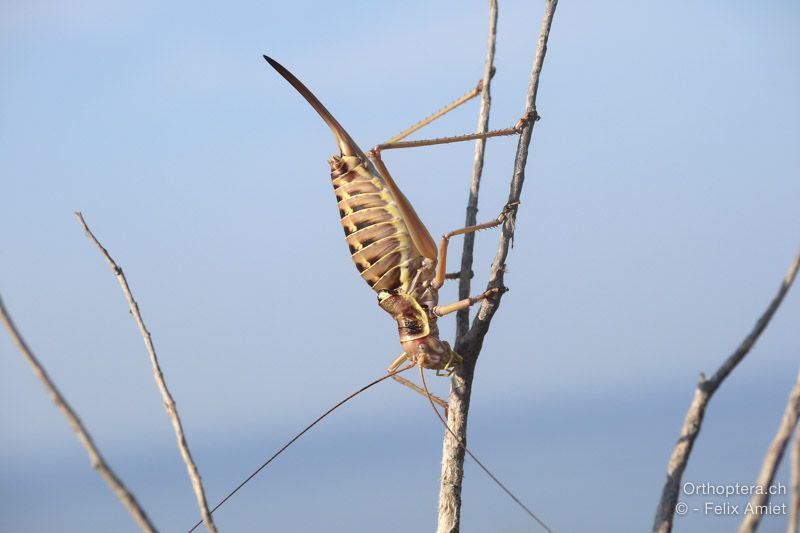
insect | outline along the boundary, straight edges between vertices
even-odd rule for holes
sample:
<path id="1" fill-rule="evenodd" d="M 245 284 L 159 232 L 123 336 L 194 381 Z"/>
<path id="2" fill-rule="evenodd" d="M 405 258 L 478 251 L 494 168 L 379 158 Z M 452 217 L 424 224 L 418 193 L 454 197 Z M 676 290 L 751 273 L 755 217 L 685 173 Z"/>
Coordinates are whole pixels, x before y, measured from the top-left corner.
<path id="1" fill-rule="evenodd" d="M 451 237 L 498 226 L 504 222 L 515 204 L 508 204 L 496 219 L 486 223 L 462 228 L 445 234 L 438 247 L 408 200 L 397 185 L 380 157 L 381 149 L 396 148 L 406 145 L 427 145 L 518 133 L 522 122 L 511 128 L 488 133 L 409 143 L 396 143 L 415 127 L 387 143 L 376 146 L 366 155 L 338 122 L 309 89 L 284 67 L 268 56 L 264 56 L 267 62 L 299 92 L 321 117 L 334 134 L 340 153 L 329 158 L 332 183 L 338 204 L 341 222 L 352 258 L 361 276 L 377 294 L 379 306 L 396 320 L 403 353 L 390 364 L 388 371 L 393 372 L 406 362 L 436 371 L 438 375 L 451 375 L 460 365 L 462 358 L 447 342 L 440 339 L 437 319 L 453 312 L 464 309 L 505 290 L 500 288 L 490 289 L 478 295 L 447 305 L 438 305 L 438 290 L 445 282 L 448 244 Z M 428 393 L 413 383 L 395 374 L 394 379 L 427 397 Z M 447 409 L 446 401 L 433 396 L 435 402 Z"/>
<path id="2" fill-rule="evenodd" d="M 377 145 L 366 155 L 338 122 L 306 86 L 282 65 L 265 55 L 264 59 L 303 96 L 333 132 L 340 152 L 329 159 L 332 183 L 338 204 L 341 222 L 352 258 L 361 276 L 377 294 L 378 304 L 396 320 L 403 353 L 390 363 L 387 375 L 373 381 L 339 402 L 298 433 L 217 504 L 210 512 L 214 512 L 298 439 L 333 411 L 365 390 L 390 377 L 411 388 L 447 410 L 447 402 L 429 393 L 422 374 L 424 389 L 396 374 L 415 366 L 435 370 L 438 375 L 450 375 L 458 369 L 463 359 L 447 342 L 440 339 L 437 323 L 438 318 L 473 305 L 507 289 L 493 288 L 448 305 L 438 305 L 438 290 L 446 280 L 446 260 L 449 241 L 452 237 L 498 226 L 507 219 L 517 202 L 508 203 L 496 219 L 486 223 L 461 228 L 443 235 L 438 248 L 409 201 L 395 183 L 380 156 L 381 149 L 428 145 L 464 141 L 519 133 L 525 122 L 536 117 L 523 117 L 513 128 L 439 139 L 403 142 L 399 140 L 478 94 L 481 88 L 480 84 L 468 94 L 384 144 Z M 547 529 L 546 525 L 515 496 L 460 442 L 466 453 L 519 505 L 533 518 Z M 450 433 L 458 440 L 438 410 L 437 415 Z M 201 524 L 197 522 L 189 533 Z"/>

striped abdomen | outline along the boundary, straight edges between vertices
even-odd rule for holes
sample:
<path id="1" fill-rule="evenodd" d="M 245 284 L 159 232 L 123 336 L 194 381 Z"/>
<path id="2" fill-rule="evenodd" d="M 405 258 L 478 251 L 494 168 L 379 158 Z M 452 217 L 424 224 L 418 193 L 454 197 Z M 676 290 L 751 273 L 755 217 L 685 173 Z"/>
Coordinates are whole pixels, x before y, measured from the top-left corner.
<path id="1" fill-rule="evenodd" d="M 374 290 L 401 290 L 408 292 L 410 285 L 423 263 L 423 256 L 435 265 L 437 255 L 436 246 L 430 235 L 410 204 L 388 174 L 382 178 L 350 136 L 312 92 L 289 71 L 271 58 L 264 56 L 267 61 L 304 97 L 330 128 L 335 137 L 341 154 L 330 159 L 333 186 L 339 203 L 341 220 L 353 259 L 361 275 Z"/>
<path id="2" fill-rule="evenodd" d="M 414 276 L 422 264 L 423 258 L 415 246 L 394 197 L 379 175 L 370 172 L 370 165 L 355 156 L 334 156 L 331 160 L 331 177 L 338 204 L 342 224 L 353 260 L 361 276 L 375 291 L 400 289 L 407 291 Z"/>

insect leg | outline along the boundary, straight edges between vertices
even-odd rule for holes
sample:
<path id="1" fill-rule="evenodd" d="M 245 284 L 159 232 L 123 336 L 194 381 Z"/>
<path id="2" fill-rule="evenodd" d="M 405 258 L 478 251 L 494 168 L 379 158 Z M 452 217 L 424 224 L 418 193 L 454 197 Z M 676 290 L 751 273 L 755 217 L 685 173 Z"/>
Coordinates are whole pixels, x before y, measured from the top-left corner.
<path id="1" fill-rule="evenodd" d="M 412 389 L 418 393 L 428 398 L 429 395 L 426 391 L 410 381 L 397 375 L 391 377 L 398 382 Z M 387 370 L 390 373 L 399 368 L 402 363 L 408 359 L 407 354 L 403 353 L 394 360 Z M 448 404 L 442 399 L 431 394 L 430 397 L 435 403 L 443 407 L 446 417 L 448 412 Z"/>
<path id="2" fill-rule="evenodd" d="M 438 318 L 456 311 L 468 308 L 478 302 L 484 300 L 493 295 L 502 293 L 508 290 L 505 288 L 492 288 L 479 295 L 461 300 L 454 303 L 442 306 L 437 306 L 433 308 L 433 312 Z"/>
<path id="3" fill-rule="evenodd" d="M 377 145 L 373 150 L 379 151 L 393 149 L 418 147 L 469 141 L 494 137 L 515 135 L 520 133 L 524 124 L 530 119 L 524 117 L 513 127 L 481 133 L 476 133 L 454 136 L 430 139 L 425 139 L 409 141 L 389 142 Z"/>
<path id="4" fill-rule="evenodd" d="M 475 87 L 464 95 L 426 118 L 413 125 L 399 134 L 386 141 L 387 144 L 397 142 L 407 137 L 414 132 L 429 124 L 449 112 L 479 95 L 483 89 L 483 80 L 481 79 Z M 491 76 L 494 77 L 495 69 L 492 69 Z"/>
<path id="5" fill-rule="evenodd" d="M 503 223 L 506 219 L 511 210 L 515 208 L 518 202 L 514 202 L 506 205 L 501 213 L 495 220 L 488 222 L 455 230 L 443 235 L 440 244 L 438 251 L 437 268 L 436 274 L 432 286 L 438 288 L 442 286 L 447 276 L 446 271 L 447 252 L 450 238 L 457 235 L 465 234 L 495 227 Z"/>
<path id="6" fill-rule="evenodd" d="M 382 160 L 378 149 L 372 149 L 370 155 L 375 167 L 384 179 L 387 186 L 393 193 L 397 201 L 402 213 L 404 222 L 408 228 L 411 239 L 419 252 L 424 257 L 432 260 L 436 258 L 437 251 L 435 243 L 427 229 L 417 215 L 410 203 L 397 186 L 394 180 Z"/>
<path id="7" fill-rule="evenodd" d="M 426 146 L 467 141 L 519 134 L 525 124 L 536 121 L 540 118 L 535 109 L 522 117 L 513 127 L 478 133 L 438 138 L 409 141 L 401 141 L 406 137 L 464 103 L 477 96 L 482 90 L 482 79 L 476 87 L 462 97 L 385 142 L 376 146 L 374 150 L 394 149 L 401 148 Z M 493 69 L 491 76 L 495 75 Z"/>

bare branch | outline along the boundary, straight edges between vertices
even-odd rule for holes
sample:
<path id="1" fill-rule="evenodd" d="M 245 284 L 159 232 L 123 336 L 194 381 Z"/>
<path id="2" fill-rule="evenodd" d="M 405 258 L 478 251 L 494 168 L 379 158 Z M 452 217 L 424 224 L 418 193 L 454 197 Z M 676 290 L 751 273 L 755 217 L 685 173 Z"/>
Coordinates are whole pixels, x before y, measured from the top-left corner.
<path id="1" fill-rule="evenodd" d="M 458 439 L 466 444 L 467 421 L 472 382 L 476 361 L 493 315 L 500 301 L 499 297 L 484 301 L 469 331 L 464 324 L 469 320 L 464 314 L 459 319 L 455 349 L 463 358 L 463 363 L 452 379 L 449 401 L 448 425 L 454 433 L 446 432 L 444 436 L 440 495 L 438 533 L 459 532 L 464 453 Z M 519 201 L 533 128 L 537 116 L 535 103 L 540 77 L 557 0 L 547 0 L 527 94 L 524 115 L 526 119 L 522 127 L 515 158 L 515 165 L 510 187 L 509 202 Z M 512 211 L 502 228 L 497 254 L 491 270 L 488 288 L 503 287 L 503 277 L 509 245 L 513 238 L 516 212 Z M 497 2 L 490 0 L 490 11 L 489 50 L 484 72 L 484 96 L 481 107 L 482 118 L 485 110 L 488 121 L 489 92 L 488 77 L 491 73 L 496 31 Z M 475 221 L 479 188 L 482 147 L 476 147 L 475 169 L 467 212 L 467 221 Z M 462 272 L 469 272 L 472 262 L 472 251 L 465 241 L 465 249 L 462 259 Z M 462 277 L 460 292 L 466 286 Z M 481 118 L 479 128 L 484 124 Z"/>
<path id="2" fill-rule="evenodd" d="M 134 298 L 123 272 L 91 231 L 80 212 L 76 212 L 75 215 L 88 237 L 97 247 L 112 269 L 127 299 L 131 313 L 143 338 L 150 360 L 156 382 L 175 433 L 179 450 L 188 471 L 193 490 L 196 496 L 203 520 L 209 532 L 217 531 L 210 512 L 199 472 L 189 450 L 176 405 L 167 387 L 162 371 L 160 367 L 151 336 L 144 323 L 137 303 Z"/>
<path id="3" fill-rule="evenodd" d="M 668 463 L 667 477 L 658 506 L 653 527 L 654 532 L 671 532 L 675 506 L 678 500 L 682 476 L 687 464 L 695 441 L 699 434 L 706 408 L 712 396 L 724 380 L 749 352 L 772 318 L 795 279 L 800 263 L 800 249 L 792 262 L 777 293 L 767 309 L 759 319 L 753 329 L 740 345 L 725 361 L 709 380 L 701 373 L 693 400 L 686 414 L 679 438 Z"/>
<path id="4" fill-rule="evenodd" d="M 765 456 L 756 484 L 762 488 L 762 494 L 754 493 L 749 506 L 754 512 L 745 512 L 745 516 L 739 531 L 743 533 L 748 533 L 756 530 L 760 522 L 762 515 L 761 509 L 769 503 L 769 488 L 772 484 L 777 470 L 793 431 L 797 424 L 800 407 L 800 372 L 789 397 L 782 420 Z"/>
<path id="5" fill-rule="evenodd" d="M 459 378 L 454 375 L 449 398 L 448 425 L 459 438 L 454 438 L 450 431 L 444 432 L 438 515 L 438 533 L 458 532 L 460 527 L 461 493 L 465 452 L 458 439 L 466 445 L 466 426 L 474 365 L 466 364 Z M 489 22 L 487 52 L 484 67 L 478 125 L 476 131 L 480 133 L 488 131 L 491 100 L 491 81 L 494 68 L 494 60 L 496 45 L 498 10 L 497 0 L 489 0 Z M 486 139 L 476 140 L 472 175 L 466 213 L 465 227 L 473 226 L 477 223 L 478 199 L 484 160 Z M 459 284 L 459 299 L 469 298 L 471 283 L 468 274 L 472 270 L 475 233 L 468 233 L 464 237 Z M 469 308 L 457 312 L 456 323 L 456 347 L 467 333 L 469 326 Z M 455 403 L 453 397 L 459 393 L 459 401 Z"/>
<path id="6" fill-rule="evenodd" d="M 67 402 L 50 378 L 44 368 L 29 348 L 14 324 L 0 297 L 0 318 L 8 332 L 20 351 L 31 366 L 35 374 L 47 391 L 51 399 L 66 418 L 81 443 L 88 453 L 92 467 L 98 472 L 133 518 L 142 531 L 151 532 L 157 531 L 134 496 L 114 473 L 106 462 L 90 435 L 75 412 Z"/>
<path id="7" fill-rule="evenodd" d="M 536 108 L 536 98 L 552 22 L 558 0 L 547 0 L 546 6 L 526 98 L 525 110 L 523 116 L 525 120 L 522 126 L 515 158 L 515 164 L 509 192 L 508 203 L 519 202 L 525 177 L 525 169 L 534 126 L 539 117 Z M 505 263 L 510 247 L 513 242 L 516 218 L 516 210 L 512 210 L 502 228 L 496 256 L 491 269 L 490 278 L 486 288 L 502 287 L 505 270 Z M 476 317 L 469 332 L 465 337 L 464 342 L 472 345 L 479 351 L 492 319 L 500 303 L 500 298 L 485 300 Z"/>
<path id="8" fill-rule="evenodd" d="M 496 46 L 498 7 L 496 0 L 489 0 L 489 23 L 487 53 L 481 85 L 482 87 L 478 122 L 476 133 L 484 133 L 489 131 L 489 124 L 491 100 L 491 82 L 494 72 L 494 59 Z M 464 227 L 469 227 L 477 224 L 478 200 L 484 160 L 486 139 L 478 139 L 475 145 L 473 166 Z M 459 301 L 470 296 L 475 237 L 476 233 L 468 233 L 464 235 L 459 284 Z M 456 339 L 461 338 L 465 335 L 469 327 L 469 307 L 457 312 L 457 324 Z"/>
<path id="9" fill-rule="evenodd" d="M 792 450 L 791 478 L 792 490 L 791 500 L 789 514 L 789 524 L 787 530 L 788 533 L 798 533 L 798 523 L 800 520 L 800 423 L 797 423 Z"/>

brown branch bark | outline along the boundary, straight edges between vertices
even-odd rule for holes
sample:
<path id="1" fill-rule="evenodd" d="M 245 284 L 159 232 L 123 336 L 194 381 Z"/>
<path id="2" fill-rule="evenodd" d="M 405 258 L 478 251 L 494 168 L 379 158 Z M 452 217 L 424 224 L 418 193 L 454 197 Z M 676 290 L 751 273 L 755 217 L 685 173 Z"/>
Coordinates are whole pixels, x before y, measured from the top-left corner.
<path id="1" fill-rule="evenodd" d="M 36 376 L 46 389 L 51 399 L 66 418 L 72 429 L 87 452 L 93 469 L 98 472 L 133 518 L 142 531 L 155 532 L 156 530 L 147 515 L 134 496 L 112 470 L 105 460 L 75 411 L 71 407 L 50 378 L 42 365 L 29 348 L 14 324 L 0 297 L 0 318 L 11 337 L 24 357 L 31 366 Z"/>
<path id="2" fill-rule="evenodd" d="M 789 514 L 789 522 L 787 530 L 788 533 L 798 533 L 798 528 L 800 520 L 800 422 L 796 426 L 792 450 L 791 479 L 792 491 Z"/>
<path id="3" fill-rule="evenodd" d="M 497 0 L 489 0 L 489 22 L 487 52 L 482 79 L 482 87 L 478 123 L 475 133 L 484 133 L 489 131 L 489 124 L 491 100 L 491 81 L 494 71 L 494 60 L 496 45 L 498 10 Z M 469 227 L 477 224 L 478 202 L 487 138 L 476 140 L 474 155 L 473 168 L 466 210 L 466 214 L 464 227 Z M 471 276 L 474 259 L 474 245 L 476 234 L 472 232 L 464 235 L 461 268 L 459 274 L 459 301 L 470 297 L 471 283 Z M 457 311 L 456 322 L 456 339 L 462 338 L 469 329 L 469 308 Z"/>
<path id="4" fill-rule="evenodd" d="M 796 277 L 800 263 L 800 251 L 798 251 L 777 293 L 750 333 L 739 346 L 723 363 L 709 380 L 701 373 L 694 397 L 685 417 L 679 438 L 668 463 L 667 477 L 658 506 L 653 527 L 654 532 L 664 533 L 671 531 L 675 507 L 678 501 L 682 476 L 701 428 L 705 412 L 710 399 L 725 379 L 750 351 L 767 326 L 780 305 Z"/>
<path id="5" fill-rule="evenodd" d="M 190 480 L 200 508 L 202 518 L 209 532 L 215 533 L 217 530 L 209 510 L 199 471 L 191 455 L 176 405 L 166 384 L 156 353 L 151 336 L 144 323 L 137 303 L 132 294 L 122 269 L 117 264 L 91 231 L 80 212 L 74 214 L 90 240 L 97 247 L 108 263 L 116 277 L 128 302 L 130 311 L 143 338 L 151 363 L 155 380 L 162 397 L 169 418 L 172 424 L 181 456 L 186 465 Z"/>
<path id="6" fill-rule="evenodd" d="M 457 532 L 460 526 L 461 489 L 463 474 L 464 451 L 457 441 L 446 430 L 443 442 L 438 518 L 438 533 Z M 466 445 L 466 428 L 467 414 L 474 364 L 464 364 L 461 378 L 455 378 L 450 391 L 448 424 Z M 489 0 L 489 23 L 487 53 L 484 68 L 478 125 L 476 130 L 479 134 L 488 131 L 491 100 L 491 82 L 496 44 L 498 5 L 496 0 Z M 478 201 L 485 151 L 486 139 L 478 139 L 475 146 L 473 169 L 466 212 L 465 228 L 477 224 Z M 468 273 L 472 271 L 475 233 L 468 233 L 464 237 L 459 284 L 459 299 L 469 298 L 471 285 Z M 457 312 L 456 323 L 456 347 L 469 329 L 469 308 Z M 460 392 L 462 398 L 458 405 L 453 403 L 453 396 L 456 391 Z M 463 380 L 469 385 L 457 387 L 455 379 Z M 455 409 L 462 409 L 454 424 L 454 416 Z"/>
<path id="7" fill-rule="evenodd" d="M 789 397 L 782 420 L 765 456 L 756 484 L 762 488 L 762 494 L 753 494 L 750 504 L 751 513 L 746 513 L 739 531 L 743 533 L 749 533 L 756 530 L 763 515 L 758 510 L 769 503 L 770 496 L 769 491 L 793 431 L 797 424 L 800 411 L 800 372 Z"/>
<path id="8" fill-rule="evenodd" d="M 460 530 L 461 493 L 463 481 L 464 451 L 459 442 L 466 444 L 467 420 L 475 365 L 492 318 L 500 302 L 498 297 L 483 302 L 471 328 L 467 331 L 468 316 L 464 314 L 459 317 L 455 349 L 463 358 L 463 363 L 452 379 L 449 401 L 448 424 L 455 434 L 445 431 L 443 446 L 442 470 L 440 491 L 438 533 L 454 533 Z M 536 117 L 536 97 L 551 26 L 558 0 L 547 0 L 526 99 L 524 116 L 528 118 L 521 131 L 515 158 L 515 165 L 509 193 L 509 202 L 519 201 L 524 179 L 528 152 Z M 503 287 L 503 278 L 509 246 L 513 239 L 516 211 L 512 211 L 503 226 L 496 255 L 491 271 L 487 288 Z M 489 79 L 492 67 L 496 31 L 497 5 L 495 1 L 490 1 L 489 49 L 484 71 L 484 94 L 482 100 L 479 127 L 484 127 L 484 119 L 488 123 L 489 95 Z M 476 216 L 483 148 L 478 142 L 467 212 L 467 224 L 474 223 Z M 464 254 L 462 258 L 462 272 L 470 272 L 472 264 L 472 245 L 465 240 Z M 459 294 L 469 294 L 462 290 L 466 285 L 463 275 Z"/>

